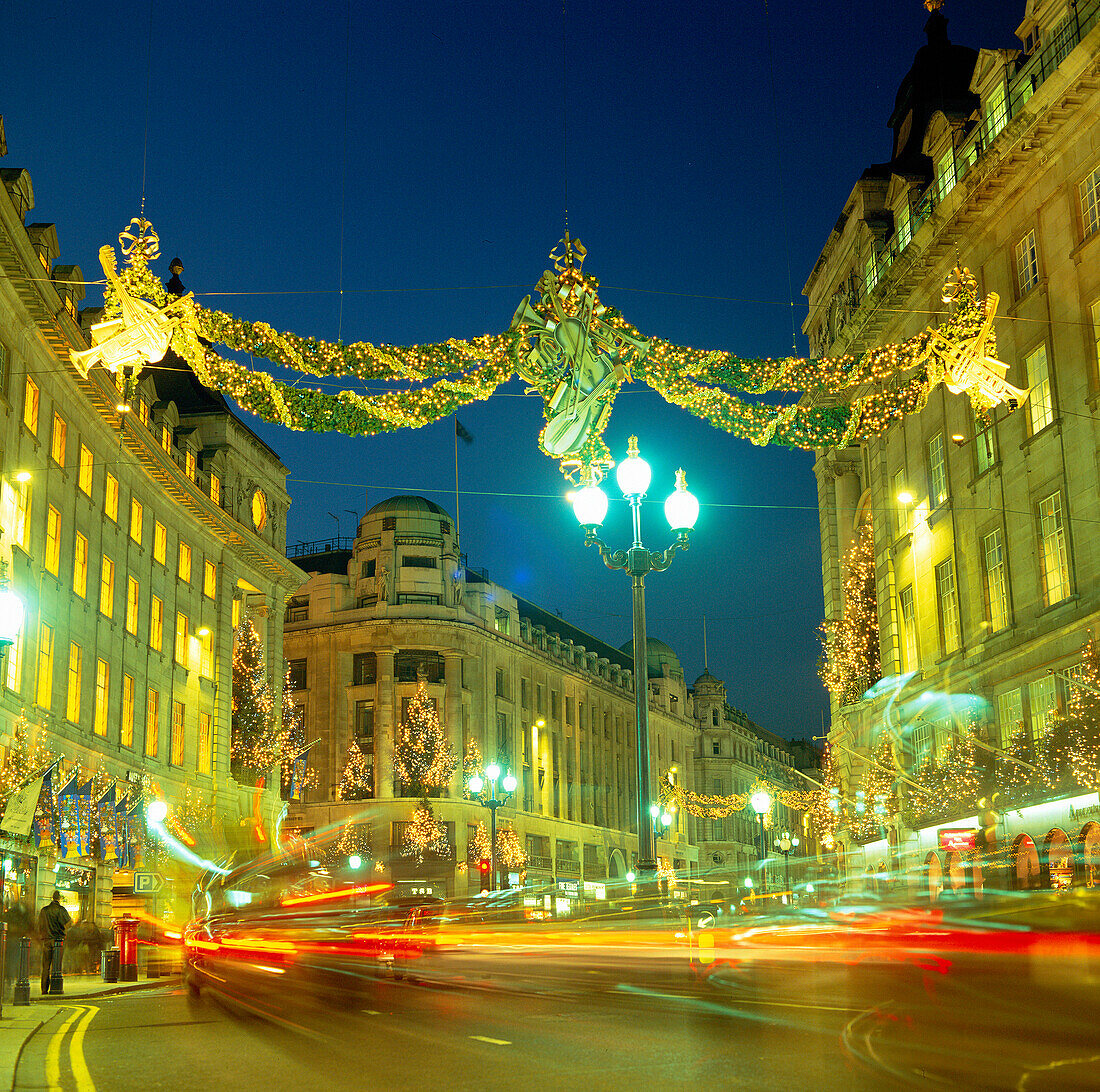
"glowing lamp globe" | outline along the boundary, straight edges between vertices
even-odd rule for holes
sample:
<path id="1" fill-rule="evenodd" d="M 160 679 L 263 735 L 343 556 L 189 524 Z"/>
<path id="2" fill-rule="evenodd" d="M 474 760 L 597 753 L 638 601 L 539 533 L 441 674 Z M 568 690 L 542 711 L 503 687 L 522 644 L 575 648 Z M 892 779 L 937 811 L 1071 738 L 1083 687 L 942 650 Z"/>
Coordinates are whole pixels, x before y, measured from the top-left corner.
<path id="1" fill-rule="evenodd" d="M 625 878 L 628 882 L 632 883 L 636 880 L 636 875 L 633 871 L 629 871 L 625 874 Z"/>
<path id="2" fill-rule="evenodd" d="M 474 776 L 469 779 L 468 785 L 469 791 L 473 794 L 478 794 L 482 791 L 484 783 L 482 778 L 479 776 Z"/>
<path id="3" fill-rule="evenodd" d="M 147 819 L 151 822 L 159 824 L 164 822 L 168 813 L 168 808 L 166 802 L 158 799 L 152 801 L 148 806 L 146 810 Z"/>
<path id="4" fill-rule="evenodd" d="M 17 639 L 22 629 L 24 618 L 24 605 L 21 599 L 9 588 L 0 588 L 0 646 L 12 645 Z"/>
<path id="5" fill-rule="evenodd" d="M 605 519 L 608 507 L 608 499 L 606 495 L 596 484 L 592 483 L 577 491 L 573 496 L 573 507 L 574 513 L 580 524 L 585 527 L 599 527 Z"/>
<path id="6" fill-rule="evenodd" d="M 670 826 L 672 822 L 672 816 L 668 812 L 662 813 L 661 820 L 662 824 L 666 827 Z"/>
<path id="7" fill-rule="evenodd" d="M 660 807 L 656 804 L 652 804 L 649 810 L 652 818 L 656 819 L 660 812 Z"/>
<path id="8" fill-rule="evenodd" d="M 499 765 L 492 763 L 486 767 L 484 772 L 487 779 L 494 782 L 497 781 L 500 776 L 501 771 Z"/>
<path id="9" fill-rule="evenodd" d="M 762 815 L 770 809 L 772 801 L 771 795 L 767 792 L 762 790 L 753 794 L 750 800 L 751 805 L 753 809 L 758 815 Z"/>
<path id="10" fill-rule="evenodd" d="M 502 784 L 504 791 L 510 793 L 516 790 L 518 783 L 516 777 L 509 772 L 503 779 Z"/>
<path id="11" fill-rule="evenodd" d="M 685 475 L 682 468 L 677 471 L 675 491 L 665 501 L 664 510 L 666 519 L 671 529 L 676 532 L 689 531 L 694 527 L 699 515 L 699 501 L 687 488 Z"/>
<path id="12" fill-rule="evenodd" d="M 628 456 L 616 467 L 616 480 L 623 494 L 627 497 L 644 495 L 648 489 L 652 478 L 652 472 L 648 463 L 640 457 L 636 437 L 631 436 L 628 443 Z"/>
<path id="13" fill-rule="evenodd" d="M 354 854 L 348 857 L 348 864 L 351 869 L 356 870 L 362 867 L 362 858 L 358 855 Z"/>

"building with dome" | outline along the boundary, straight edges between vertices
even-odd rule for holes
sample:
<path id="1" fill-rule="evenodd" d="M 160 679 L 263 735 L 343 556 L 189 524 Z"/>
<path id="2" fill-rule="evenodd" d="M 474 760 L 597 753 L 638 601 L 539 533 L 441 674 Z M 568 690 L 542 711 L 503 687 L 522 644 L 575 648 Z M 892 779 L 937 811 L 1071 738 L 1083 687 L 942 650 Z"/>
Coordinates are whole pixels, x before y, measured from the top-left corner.
<path id="1" fill-rule="evenodd" d="M 438 894 L 476 894 L 481 884 L 474 844 L 478 823 L 488 823 L 488 810 L 464 798 L 461 763 L 446 793 L 431 802 L 435 816 L 446 824 L 448 851 L 417 865 L 401 854 L 403 836 L 415 805 L 395 779 L 392 753 L 418 686 L 425 686 L 455 752 L 462 757 L 474 743 L 486 763 L 496 761 L 519 780 L 512 806 L 499 809 L 498 822 L 513 826 L 526 850 L 528 883 L 554 883 L 564 906 L 577 898 L 603 896 L 606 881 L 624 877 L 636 856 L 635 676 L 630 644 L 618 649 L 499 585 L 464 561 L 448 511 L 421 497 L 399 495 L 376 504 L 360 519 L 355 540 L 303 545 L 290 553 L 311 576 L 288 602 L 284 639 L 309 739 L 318 741 L 310 755 L 321 781 L 302 804 L 293 804 L 287 823 L 309 833 L 354 827 L 380 867 L 400 885 L 429 886 Z M 650 638 L 647 659 L 653 785 L 671 770 L 685 787 L 695 790 L 698 741 L 695 706 L 674 650 Z M 679 812 L 656 843 L 661 868 L 683 879 L 697 874 L 700 859 L 696 822 Z M 361 801 L 340 800 L 339 785 L 354 740 L 371 772 Z"/>

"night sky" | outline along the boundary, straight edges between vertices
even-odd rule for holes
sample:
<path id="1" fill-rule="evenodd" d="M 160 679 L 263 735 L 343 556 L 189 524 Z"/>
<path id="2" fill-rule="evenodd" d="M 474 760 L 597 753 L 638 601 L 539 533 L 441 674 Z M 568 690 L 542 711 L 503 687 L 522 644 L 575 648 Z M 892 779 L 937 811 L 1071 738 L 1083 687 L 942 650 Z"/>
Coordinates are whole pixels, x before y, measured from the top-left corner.
<path id="1" fill-rule="evenodd" d="M 402 344 L 501 332 L 540 275 L 566 223 L 588 248 L 586 270 L 601 278 L 601 297 L 647 334 L 748 355 L 785 355 L 805 313 L 801 289 L 860 171 L 890 157 L 889 115 L 898 85 L 921 43 L 926 14 L 919 0 L 744 0 L 738 3 L 581 3 L 472 3 L 330 3 L 84 4 L 11 0 L 0 11 L 0 102 L 10 150 L 2 166 L 29 169 L 38 203 L 27 220 L 57 223 L 63 263 L 78 263 L 92 281 L 100 276 L 96 255 L 142 207 L 162 238 L 161 277 L 174 254 L 186 264 L 182 279 L 204 304 L 306 335 Z M 669 538 L 660 507 L 680 464 L 704 506 L 690 551 L 647 582 L 650 633 L 678 651 L 689 684 L 704 670 L 703 615 L 707 616 L 710 670 L 728 684 L 730 701 L 766 727 L 791 738 L 818 734 L 828 702 L 816 674 L 822 606 L 818 520 L 811 454 L 737 441 L 664 402 L 646 387 L 628 387 L 619 395 L 605 438 L 618 458 L 634 432 L 655 472 L 643 538 L 655 549 Z M 459 414 L 475 442 L 459 445 L 460 528 L 468 561 L 508 588 L 617 646 L 630 639 L 630 581 L 584 549 L 557 465 L 537 450 L 542 404 L 515 380 L 502 395 Z M 291 433 L 248 418 L 290 468 L 288 542 L 352 533 L 363 508 L 395 493 L 420 493 L 455 511 L 453 423 L 374 439 Z M 1024 0 L 948 0 L 951 40 L 976 47 L 1013 47 Z M 629 544 L 626 504 L 614 501 L 605 530 L 613 546 Z"/>

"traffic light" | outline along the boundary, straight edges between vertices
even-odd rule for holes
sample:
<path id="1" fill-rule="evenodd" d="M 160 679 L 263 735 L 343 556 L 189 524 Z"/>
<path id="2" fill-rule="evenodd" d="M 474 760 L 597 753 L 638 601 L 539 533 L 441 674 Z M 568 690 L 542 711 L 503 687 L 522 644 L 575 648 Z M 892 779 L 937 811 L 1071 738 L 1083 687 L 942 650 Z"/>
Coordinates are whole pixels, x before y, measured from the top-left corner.
<path id="1" fill-rule="evenodd" d="M 480 891 L 486 891 L 490 889 L 489 876 L 491 864 L 489 859 L 483 858 L 479 860 L 478 867 L 480 878 Z"/>

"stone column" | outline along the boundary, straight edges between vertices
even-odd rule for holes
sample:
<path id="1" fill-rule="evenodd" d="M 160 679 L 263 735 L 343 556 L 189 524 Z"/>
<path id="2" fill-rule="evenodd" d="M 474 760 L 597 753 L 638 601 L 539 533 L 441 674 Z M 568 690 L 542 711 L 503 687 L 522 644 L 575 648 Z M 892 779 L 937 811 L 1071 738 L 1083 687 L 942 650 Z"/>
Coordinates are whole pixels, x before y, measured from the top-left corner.
<path id="1" fill-rule="evenodd" d="M 457 800 L 462 798 L 462 771 L 463 750 L 461 708 L 461 672 L 462 656 L 458 650 L 446 650 L 442 653 L 444 660 L 444 673 L 445 687 L 443 721 L 447 737 L 458 756 L 458 762 L 455 773 L 452 778 L 449 795 Z"/>
<path id="2" fill-rule="evenodd" d="M 376 799 L 391 799 L 395 796 L 393 763 L 394 741 L 394 652 L 390 650 L 380 651 L 376 652 L 377 673 L 376 678 L 375 721 L 376 753 Z"/>

